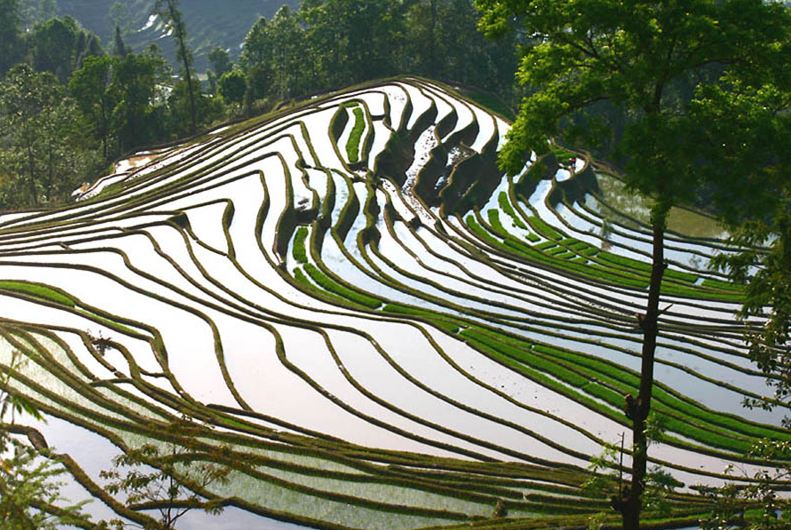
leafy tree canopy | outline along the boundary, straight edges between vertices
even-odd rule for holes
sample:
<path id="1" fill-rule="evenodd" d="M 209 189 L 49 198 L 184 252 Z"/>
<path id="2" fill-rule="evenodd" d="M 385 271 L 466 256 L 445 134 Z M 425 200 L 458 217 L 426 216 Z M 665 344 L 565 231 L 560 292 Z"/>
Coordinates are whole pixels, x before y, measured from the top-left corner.
<path id="1" fill-rule="evenodd" d="M 121 152 L 127 152 L 132 149 L 150 143 L 157 137 L 157 113 L 162 102 L 158 92 L 158 85 L 163 82 L 167 73 L 166 63 L 160 55 L 153 53 L 130 54 L 120 59 L 114 71 L 110 88 L 110 95 L 116 102 L 112 112 L 112 123 L 117 134 Z"/>
<path id="2" fill-rule="evenodd" d="M 14 66 L 0 85 L 0 123 L 4 124 L 0 132 L 0 169 L 10 177 L 2 185 L 2 203 L 31 206 L 54 201 L 74 190 L 78 180 L 95 162 L 83 131 L 86 127 L 84 118 L 74 101 L 66 96 L 64 89 L 52 74 L 35 72 L 28 66 L 23 64 Z"/>
<path id="3" fill-rule="evenodd" d="M 220 77 L 225 73 L 231 70 L 232 64 L 229 53 L 226 49 L 220 47 L 216 47 L 207 55 L 213 72 L 218 79 Z"/>
<path id="4" fill-rule="evenodd" d="M 712 84 L 735 69 L 743 69 L 757 61 L 772 60 L 773 47 L 787 36 L 788 12 L 783 5 L 752 0 L 704 0 L 682 1 L 543 0 L 527 1 L 503 0 L 476 0 L 483 16 L 481 28 L 491 36 L 517 29 L 525 45 L 516 79 L 531 93 L 525 98 L 500 160 L 512 173 L 521 170 L 528 149 L 543 153 L 548 149 L 547 139 L 552 137 L 593 148 L 607 148 L 606 153 L 622 164 L 627 181 L 641 193 L 671 200 L 691 197 L 701 176 L 696 166 L 700 155 L 692 139 L 701 134 L 691 108 L 695 87 Z"/>
<path id="5" fill-rule="evenodd" d="M 622 0 L 475 0 L 482 14 L 481 29 L 492 37 L 515 31 L 522 44 L 522 56 L 516 77 L 527 92 L 500 158 L 501 165 L 512 175 L 523 169 L 529 152 L 548 153 L 551 139 L 588 148 L 616 163 L 630 188 L 655 200 L 652 215 L 652 271 L 645 313 L 638 318 L 643 337 L 639 396 L 625 396 L 625 415 L 632 420 L 632 468 L 630 485 L 611 500 L 612 506 L 622 514 L 624 529 L 638 529 L 647 477 L 646 421 L 651 407 L 654 357 L 659 330 L 661 285 L 664 273 L 664 234 L 669 207 L 679 202 L 693 202 L 706 190 L 722 205 L 732 200 L 739 215 L 754 216 L 755 212 L 739 194 L 757 184 L 773 189 L 788 176 L 778 178 L 778 143 L 770 140 L 768 153 L 752 153 L 753 143 L 769 136 L 778 125 L 777 113 L 788 107 L 788 90 L 778 85 L 777 96 L 758 87 L 784 79 L 782 64 L 788 64 L 791 20 L 787 6 L 758 0 L 678 0 L 656 1 Z M 747 132 L 733 132 L 733 116 L 725 111 L 737 110 Z"/>
<path id="6" fill-rule="evenodd" d="M 37 71 L 49 71 L 56 75 L 61 82 L 65 83 L 75 69 L 79 68 L 88 56 L 103 54 L 97 35 L 85 30 L 71 17 L 52 18 L 34 27 L 29 39 L 33 66 Z"/>
<path id="7" fill-rule="evenodd" d="M 18 0 L 0 0 L 0 77 L 4 75 L 19 59 L 23 51 L 23 44 L 21 36 L 21 20 Z"/>
<path id="8" fill-rule="evenodd" d="M 240 69 L 233 69 L 222 75 L 219 80 L 219 92 L 226 102 L 240 104 L 244 98 L 246 87 L 246 76 Z"/>

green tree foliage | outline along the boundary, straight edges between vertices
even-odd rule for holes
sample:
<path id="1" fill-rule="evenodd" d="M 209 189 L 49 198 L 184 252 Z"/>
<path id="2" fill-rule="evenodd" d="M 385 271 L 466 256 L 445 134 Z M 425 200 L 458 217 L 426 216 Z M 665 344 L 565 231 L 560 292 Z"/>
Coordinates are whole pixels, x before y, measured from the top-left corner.
<path id="1" fill-rule="evenodd" d="M 490 43 L 476 30 L 478 15 L 469 0 L 421 0 L 412 3 L 406 13 L 401 71 L 412 72 L 432 78 L 452 80 L 468 85 L 486 88 L 491 91 L 508 95 L 513 82 L 512 73 L 516 66 L 515 42 L 513 36 Z"/>
<path id="2" fill-rule="evenodd" d="M 64 500 L 59 492 L 64 484 L 57 479 L 66 472 L 53 461 L 45 457 L 31 447 L 16 440 L 11 439 L 6 441 L 7 447 L 0 445 L 9 456 L 2 461 L 0 468 L 0 525 L 6 530 L 56 530 L 68 525 L 84 525 L 87 519 L 80 509 L 80 505 L 62 507 Z"/>
<path id="3" fill-rule="evenodd" d="M 786 495 L 778 493 L 777 484 L 787 483 L 791 478 L 791 467 L 788 463 L 791 458 L 791 444 L 787 441 L 764 441 L 753 448 L 749 456 L 772 461 L 784 460 L 786 464 L 773 470 L 766 469 L 759 471 L 752 476 L 733 477 L 741 479 L 751 479 L 746 485 L 735 482 L 730 482 L 719 488 L 701 487 L 701 493 L 709 499 L 711 510 L 700 521 L 701 529 L 706 530 L 722 530 L 732 528 L 744 528 L 748 530 L 785 530 L 791 525 L 791 502 Z M 735 469 L 731 467 L 726 472 L 731 475 Z"/>
<path id="4" fill-rule="evenodd" d="M 266 18 L 260 16 L 252 26 L 245 38 L 241 55 L 240 62 L 249 79 L 249 90 L 247 95 L 249 99 L 261 99 L 268 93 L 273 68 L 272 53 L 273 43 L 268 34 L 268 22 Z"/>
<path id="5" fill-rule="evenodd" d="M 229 54 L 226 49 L 220 47 L 216 47 L 209 52 L 208 57 L 210 69 L 207 73 L 208 80 L 210 85 L 210 90 L 211 94 L 217 94 L 218 82 L 222 75 L 231 70 L 234 67 Z"/>
<path id="6" fill-rule="evenodd" d="M 22 0 L 19 2 L 20 10 L 20 16 L 25 30 L 31 30 L 34 26 L 57 16 L 58 6 L 57 0 Z"/>
<path id="7" fill-rule="evenodd" d="M 113 73 L 110 89 L 110 96 L 115 103 L 112 115 L 112 128 L 117 136 L 120 152 L 125 153 L 137 148 L 154 142 L 161 137 L 159 122 L 162 123 L 164 102 L 158 92 L 158 86 L 164 81 L 167 71 L 165 61 L 160 55 L 153 53 L 143 53 L 141 54 L 130 54 L 119 59 Z"/>
<path id="8" fill-rule="evenodd" d="M 775 403 L 757 399 L 746 400 L 746 406 L 770 409 L 778 404 L 791 405 L 791 151 L 791 76 L 787 67 L 791 59 L 791 18 L 787 10 L 777 21 L 786 26 L 785 40 L 769 43 L 769 50 L 754 60 L 748 69 L 726 76 L 718 83 L 698 90 L 694 102 L 694 118 L 707 126 L 697 142 L 702 152 L 718 155 L 724 164 L 703 166 L 710 179 L 721 178 L 734 183 L 734 190 L 715 189 L 712 195 L 719 213 L 733 234 L 731 241 L 742 252 L 718 255 L 713 261 L 715 266 L 729 273 L 732 279 L 746 285 L 746 298 L 740 314 L 748 324 L 746 336 L 750 357 L 767 377 L 768 384 L 775 389 Z M 738 526 L 756 530 L 780 530 L 791 526 L 791 501 L 778 491 L 778 485 L 791 480 L 791 443 L 766 440 L 756 445 L 748 456 L 786 464 L 737 479 L 752 479 L 747 487 L 732 482 L 720 488 L 704 488 L 703 492 L 712 499 L 712 512 L 700 523 L 705 530 Z M 791 416 L 786 415 L 782 423 L 791 429 Z"/>
<path id="9" fill-rule="evenodd" d="M 729 75 L 737 75 L 767 56 L 789 28 L 785 6 L 753 0 L 633 1 L 595 0 L 475 0 L 483 15 L 480 27 L 492 37 L 517 30 L 525 42 L 517 80 L 528 91 L 500 157 L 501 165 L 511 173 L 521 172 L 530 149 L 540 154 L 548 153 L 550 138 L 592 148 L 607 148 L 599 151 L 622 167 L 627 184 L 632 190 L 655 199 L 652 214 L 652 272 L 645 313 L 638 318 L 643 337 L 640 394 L 626 397 L 625 413 L 632 422 L 633 460 L 630 485 L 611 504 L 622 514 L 624 529 L 638 529 L 647 475 L 646 420 L 649 416 L 653 383 L 653 366 L 661 312 L 659 305 L 664 269 L 664 238 L 667 214 L 673 204 L 690 201 L 699 195 L 706 173 L 699 170 L 702 155 L 691 140 L 707 133 L 700 128 L 707 123 L 695 120 L 691 86 L 728 86 L 720 82 Z M 711 150 L 709 165 L 725 163 Z M 720 116 L 708 125 L 729 123 L 730 116 Z"/>
<path id="10" fill-rule="evenodd" d="M 74 100 L 66 96 L 64 88 L 52 74 L 34 72 L 28 65 L 17 65 L 10 71 L 0 86 L 0 122 L 4 126 L 0 131 L 0 174 L 6 175 L 2 185 L 2 202 L 6 205 L 35 206 L 60 200 L 71 192 L 83 177 L 95 167 L 96 160 L 84 134 L 86 123 Z"/>
<path id="11" fill-rule="evenodd" d="M 103 159 L 108 162 L 110 155 L 116 151 L 112 146 L 114 139 L 115 133 L 112 121 L 112 115 L 117 102 L 111 89 L 114 74 L 119 60 L 106 55 L 87 58 L 82 67 L 74 72 L 69 82 L 69 90 L 93 128 L 94 136 L 101 142 Z"/>
<path id="12" fill-rule="evenodd" d="M 192 110 L 192 101 L 189 95 L 189 83 L 180 79 L 172 88 L 166 102 L 164 120 L 162 124 L 167 135 L 174 138 L 180 138 L 192 135 L 194 130 L 191 123 Z M 201 126 L 222 118 L 224 114 L 221 98 L 213 97 L 203 94 L 199 94 L 194 102 L 196 114 L 199 118 L 197 124 Z"/>
<path id="13" fill-rule="evenodd" d="M 395 73 L 404 23 L 403 4 L 386 0 L 329 0 L 325 2 L 304 2 L 300 14 L 308 26 L 306 33 L 314 43 L 313 49 L 319 52 L 315 59 L 315 68 L 318 75 L 326 80 L 329 86 L 338 87 Z"/>
<path id="14" fill-rule="evenodd" d="M 243 102 L 246 88 L 246 76 L 240 69 L 233 69 L 220 76 L 218 84 L 218 91 L 225 102 L 238 105 Z"/>
<path id="15" fill-rule="evenodd" d="M 718 256 L 715 265 L 729 272 L 733 279 L 746 285 L 747 296 L 741 314 L 745 319 L 756 317 L 749 324 L 747 336 L 751 357 L 766 375 L 778 401 L 791 405 L 791 153 L 788 147 L 791 143 L 791 76 L 787 66 L 791 61 L 791 27 L 783 44 L 773 46 L 770 53 L 743 75 L 726 77 L 721 83 L 698 91 L 695 100 L 695 119 L 708 125 L 708 134 L 697 140 L 701 150 L 719 155 L 726 163 L 703 168 L 714 178 L 724 178 L 737 184 L 733 190 L 714 190 L 713 198 L 722 217 L 733 233 L 732 242 L 743 252 Z M 747 405 L 769 407 L 769 403 L 752 400 Z M 791 429 L 791 418 L 787 417 L 784 422 Z M 722 116 L 729 116 L 727 126 Z M 784 22 L 791 26 L 788 15 Z"/>
<path id="16" fill-rule="evenodd" d="M 15 416 L 23 414 L 42 420 L 41 416 L 33 404 L 24 398 L 9 391 L 12 375 L 23 366 L 21 354 L 14 350 L 9 364 L 0 368 L 0 527 L 6 530 L 54 530 L 73 524 L 85 526 L 88 518 L 81 512 L 81 505 L 65 505 L 60 493 L 62 483 L 57 480 L 66 471 L 51 459 L 48 449 L 36 449 L 13 434 Z"/>
<path id="17" fill-rule="evenodd" d="M 152 144 L 176 136 L 182 136 L 190 133 L 190 109 L 186 83 L 180 82 L 172 87 L 166 87 L 168 69 L 164 60 L 159 54 L 150 51 L 142 54 L 130 54 L 120 57 L 103 56 L 90 58 L 72 77 L 69 86 L 69 91 L 91 123 L 95 140 L 101 143 L 105 162 L 143 146 Z M 197 103 L 201 118 L 207 122 L 218 118 L 223 114 L 218 101 L 202 96 Z"/>
<path id="18" fill-rule="evenodd" d="M 58 8 L 58 4 L 57 0 L 38 0 L 37 21 L 46 21 L 56 17 Z"/>
<path id="19" fill-rule="evenodd" d="M 163 528 L 171 529 L 176 528 L 176 523 L 191 510 L 198 509 L 214 515 L 223 512 L 223 499 L 207 500 L 196 492 L 204 492 L 212 485 L 228 483 L 229 472 L 227 468 L 201 460 L 205 455 L 196 454 L 175 443 L 166 443 L 164 451 L 152 444 L 147 444 L 136 449 L 132 449 L 114 459 L 114 469 L 100 472 L 102 478 L 109 482 L 105 487 L 111 494 L 125 493 L 128 507 L 134 510 L 156 510 L 159 514 L 159 522 Z M 185 434 L 182 426 L 175 431 Z"/>
<path id="20" fill-rule="evenodd" d="M 74 70 L 80 67 L 85 59 L 90 56 L 99 55 L 103 53 L 97 36 L 81 28 L 75 20 L 69 17 L 50 19 L 34 27 L 29 39 L 31 63 L 36 70 L 51 72 L 57 76 L 62 83 L 66 83 Z"/>
<path id="21" fill-rule="evenodd" d="M 607 498 L 621 498 L 624 493 L 625 484 L 624 475 L 624 447 L 625 437 L 623 433 L 620 447 L 606 443 L 603 453 L 592 458 L 587 468 L 592 473 L 590 478 L 582 484 L 583 489 L 592 495 Z M 670 497 L 685 484 L 676 480 L 670 473 L 658 466 L 654 466 L 646 473 L 645 489 L 643 499 L 643 509 L 656 517 L 666 517 L 671 514 L 671 508 Z M 666 428 L 660 416 L 652 414 L 648 419 L 647 423 L 646 436 L 648 444 L 659 443 L 665 439 Z M 600 528 L 608 513 L 602 512 L 591 517 L 589 521 L 589 528 Z"/>
<path id="22" fill-rule="evenodd" d="M 746 285 L 746 299 L 740 314 L 745 320 L 755 316 L 758 320 L 748 320 L 748 328 L 746 336 L 750 357 L 767 377 L 769 386 L 774 388 L 775 400 L 786 405 L 791 405 L 791 194 L 788 186 L 791 179 L 786 179 L 785 189 L 776 196 L 774 201 L 767 201 L 765 215 L 751 218 L 741 223 L 734 224 L 732 242 L 747 250 L 737 254 L 718 256 L 715 264 L 730 273 L 731 277 Z M 776 404 L 758 399 L 749 399 L 744 403 L 749 407 L 773 408 Z M 791 428 L 791 416 L 787 415 L 783 421 L 786 428 Z"/>
<path id="23" fill-rule="evenodd" d="M 218 79 L 220 77 L 225 73 L 231 70 L 233 66 L 228 51 L 220 47 L 216 47 L 207 55 L 213 72 Z"/>
<path id="24" fill-rule="evenodd" d="M 298 14 L 284 5 L 269 22 L 261 18 L 253 26 L 246 38 L 242 54 L 242 63 L 249 73 L 255 88 L 255 97 L 260 98 L 268 94 L 272 94 L 281 99 L 292 97 L 298 94 L 305 94 L 311 89 L 310 78 L 312 63 L 310 59 L 305 63 L 305 53 L 306 33 Z"/>
<path id="25" fill-rule="evenodd" d="M 207 73 L 207 77 L 209 82 L 211 94 L 217 94 L 218 82 L 222 75 L 231 70 L 234 67 L 229 54 L 226 49 L 219 47 L 215 47 L 209 52 L 208 57 L 210 68 Z"/>
<path id="26" fill-rule="evenodd" d="M 484 88 L 511 96 L 512 71 L 516 66 L 515 41 L 509 38 L 492 44 L 475 31 L 477 15 L 470 0 L 425 0 L 406 2 L 391 0 L 305 0 L 296 12 L 284 6 L 269 20 L 259 17 L 246 36 L 240 60 L 241 67 L 248 74 L 249 99 L 289 99 L 338 88 L 364 81 L 402 73 L 418 74 Z"/>
<path id="27" fill-rule="evenodd" d="M 129 6 L 127 2 L 117 0 L 113 2 L 108 11 L 108 17 L 112 23 L 112 27 L 115 27 L 116 37 L 122 36 L 128 33 L 131 27 L 131 18 L 129 10 Z"/>
<path id="28" fill-rule="evenodd" d="M 0 0 L 0 78 L 21 58 L 24 51 L 24 47 L 21 35 L 21 21 L 18 0 Z"/>

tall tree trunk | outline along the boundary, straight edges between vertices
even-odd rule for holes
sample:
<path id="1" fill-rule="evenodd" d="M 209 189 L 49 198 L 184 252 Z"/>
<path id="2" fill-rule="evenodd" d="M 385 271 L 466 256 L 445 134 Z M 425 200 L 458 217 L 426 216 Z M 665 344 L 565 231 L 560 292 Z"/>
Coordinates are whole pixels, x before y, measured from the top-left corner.
<path id="1" fill-rule="evenodd" d="M 107 106 L 105 102 L 104 97 L 102 97 L 101 110 L 101 134 L 102 138 L 101 138 L 103 158 L 103 162 L 108 162 L 108 144 L 109 128 L 108 124 L 109 120 L 108 117 Z"/>
<path id="2" fill-rule="evenodd" d="M 197 128 L 196 111 L 195 98 L 192 75 L 191 70 L 188 65 L 188 61 L 186 59 L 184 62 L 187 82 L 188 88 L 188 93 L 190 105 L 191 121 L 191 130 L 192 134 L 196 134 Z"/>
<path id="3" fill-rule="evenodd" d="M 48 153 L 47 175 L 47 179 L 45 188 L 46 192 L 46 201 L 51 203 L 52 197 L 52 192 L 54 177 L 54 154 L 51 146 L 49 146 Z"/>
<path id="4" fill-rule="evenodd" d="M 196 110 L 194 89 L 189 51 L 186 42 L 186 31 L 181 13 L 177 9 L 174 0 L 169 0 L 167 2 L 170 18 L 177 41 L 180 56 L 183 64 L 188 90 L 188 97 L 190 105 L 191 127 L 191 133 L 195 134 L 197 130 Z"/>
<path id="5" fill-rule="evenodd" d="M 652 269 L 645 315 L 638 317 L 639 325 L 643 331 L 642 358 L 640 377 L 639 396 L 635 399 L 628 395 L 626 399 L 626 413 L 632 420 L 632 434 L 633 438 L 631 484 L 624 492 L 620 507 L 624 530 L 639 530 L 642 499 L 645 490 L 648 441 L 646 435 L 646 421 L 649 415 L 654 377 L 654 362 L 658 331 L 658 323 L 660 315 L 659 305 L 662 281 L 666 265 L 664 259 L 664 236 L 669 206 L 661 202 L 654 207 L 652 214 Z"/>
<path id="6" fill-rule="evenodd" d="M 436 61 L 436 33 L 437 11 L 436 0 L 430 0 L 430 13 L 431 11 L 429 30 L 429 64 L 430 74 L 432 78 L 438 77 Z"/>
<path id="7" fill-rule="evenodd" d="M 35 165 L 35 158 L 32 149 L 32 145 L 28 144 L 27 148 L 28 176 L 28 187 L 30 195 L 31 205 L 36 207 L 38 204 L 38 199 Z"/>

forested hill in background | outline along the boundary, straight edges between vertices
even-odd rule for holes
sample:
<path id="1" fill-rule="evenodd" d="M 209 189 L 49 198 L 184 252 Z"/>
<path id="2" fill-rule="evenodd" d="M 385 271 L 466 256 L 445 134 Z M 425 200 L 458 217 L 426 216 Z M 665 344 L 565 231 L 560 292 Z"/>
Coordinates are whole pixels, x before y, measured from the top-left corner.
<path id="1" fill-rule="evenodd" d="M 181 6 L 189 32 L 189 42 L 199 71 L 204 71 L 208 66 L 208 54 L 215 46 L 228 50 L 231 57 L 238 57 L 243 40 L 252 23 L 260 16 L 271 18 L 282 5 L 297 8 L 300 0 L 182 0 Z M 87 29 L 99 35 L 104 44 L 112 42 L 116 24 L 120 27 L 126 43 L 132 49 L 138 51 L 155 42 L 175 65 L 176 48 L 171 39 L 165 38 L 167 31 L 162 22 L 150 16 L 155 0 L 58 0 L 54 5 L 56 15 L 71 16 Z M 47 10 L 52 10 L 53 2 L 45 0 L 24 0 L 20 3 L 25 7 L 32 18 L 48 17 Z"/>

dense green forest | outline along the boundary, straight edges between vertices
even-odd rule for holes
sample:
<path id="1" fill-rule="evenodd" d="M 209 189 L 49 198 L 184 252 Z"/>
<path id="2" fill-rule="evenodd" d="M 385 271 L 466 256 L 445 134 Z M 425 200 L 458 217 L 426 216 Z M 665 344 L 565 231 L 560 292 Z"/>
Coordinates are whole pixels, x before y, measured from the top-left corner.
<path id="1" fill-rule="evenodd" d="M 140 147 L 170 142 L 227 120 L 265 112 L 298 99 L 366 81 L 405 73 L 418 74 L 466 86 L 505 112 L 514 98 L 513 82 L 516 54 L 514 38 L 490 43 L 476 30 L 477 14 L 469 0 L 437 0 L 406 2 L 399 0 L 304 2 L 297 11 L 284 6 L 270 19 L 255 19 L 245 38 L 239 60 L 234 62 L 227 51 L 217 47 L 208 54 L 210 66 L 201 82 L 189 44 L 190 27 L 179 17 L 180 31 L 171 34 L 178 52 L 174 64 L 169 64 L 156 44 L 138 52 L 131 51 L 119 27 L 112 42 L 103 42 L 71 17 L 45 18 L 56 11 L 51 5 L 33 17 L 18 0 L 1 0 L 0 5 L 0 73 L 3 77 L 0 99 L 0 118 L 3 124 L 0 141 L 0 207 L 24 207 L 61 201 L 76 187 L 106 170 L 111 161 Z M 173 28 L 174 19 L 160 9 L 158 17 Z"/>

